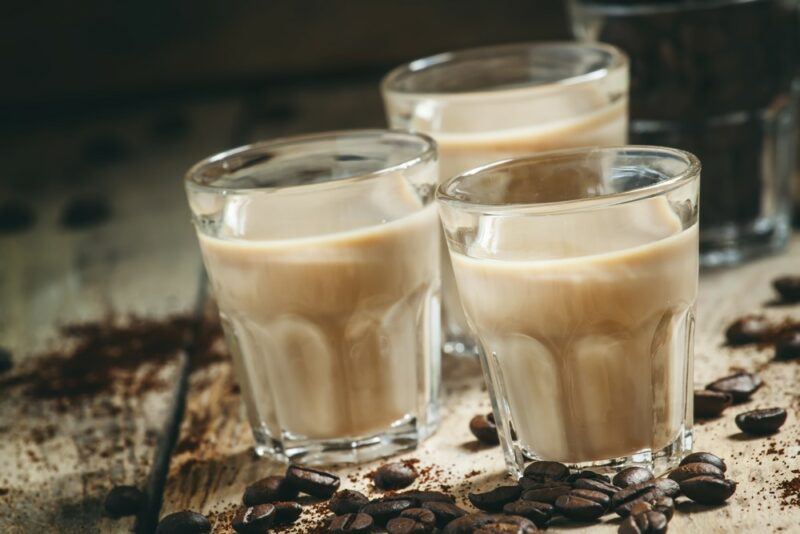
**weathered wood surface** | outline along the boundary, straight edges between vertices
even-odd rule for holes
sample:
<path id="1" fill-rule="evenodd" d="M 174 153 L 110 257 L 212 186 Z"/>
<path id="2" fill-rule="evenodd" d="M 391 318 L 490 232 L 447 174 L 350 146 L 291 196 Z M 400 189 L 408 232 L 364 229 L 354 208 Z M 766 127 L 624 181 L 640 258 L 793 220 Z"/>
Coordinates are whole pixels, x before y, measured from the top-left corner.
<path id="1" fill-rule="evenodd" d="M 37 173 L 25 182 L 26 174 L 10 177 L 0 189 L 3 198 L 21 197 L 31 199 L 38 219 L 30 230 L 0 236 L 0 345 L 13 350 L 16 366 L 0 379 L 0 532 L 130 532 L 134 527 L 134 518 L 115 520 L 103 516 L 103 499 L 112 485 L 133 484 L 160 497 L 160 483 L 167 458 L 168 430 L 174 427 L 181 375 L 185 373 L 186 357 L 178 351 L 157 364 L 145 364 L 98 394 L 51 400 L 27 393 L 31 380 L 19 377 L 36 372 L 41 352 L 66 348 L 58 330 L 62 325 L 131 314 L 154 318 L 195 309 L 202 268 L 193 237 L 181 181 L 182 173 L 194 160 L 228 145 L 239 108 L 234 101 L 219 105 L 199 105 L 187 110 L 188 134 L 169 141 L 150 135 L 155 112 L 142 112 L 114 121 L 112 128 L 99 119 L 86 126 L 55 127 L 16 139 L 17 146 L 4 146 L 2 164 L 6 173 Z M 112 214 L 106 222 L 81 229 L 65 229 L 59 222 L 64 207 L 73 197 L 89 194 L 108 200 Z M 93 152 L 84 147 L 100 134 L 108 147 L 109 134 L 124 151 L 113 148 Z M 57 179 L 74 172 L 73 180 Z M 115 152 L 120 161 L 107 161 Z"/>
<path id="2" fill-rule="evenodd" d="M 723 418 L 695 425 L 696 449 L 713 451 L 728 460 L 729 476 L 741 483 L 735 495 L 725 507 L 706 507 L 683 500 L 669 528 L 673 532 L 796 532 L 800 523 L 800 507 L 781 507 L 778 483 L 798 476 L 789 470 L 800 468 L 800 426 L 797 419 L 800 406 L 800 362 L 771 363 L 771 349 L 722 347 L 723 331 L 730 321 L 746 313 L 761 312 L 777 321 L 790 316 L 800 320 L 800 306 L 764 307 L 773 295 L 769 283 L 775 275 L 800 272 L 800 236 L 796 236 L 786 253 L 729 270 L 702 274 L 698 307 L 695 382 L 699 387 L 737 367 L 759 371 L 766 384 L 749 403 L 728 409 Z M 162 515 L 187 508 L 211 515 L 215 532 L 232 532 L 229 525 L 231 513 L 239 504 L 245 485 L 265 475 L 282 472 L 283 467 L 251 454 L 252 439 L 239 402 L 229 362 L 221 362 L 192 374 L 179 446 L 173 458 L 165 491 Z M 490 410 L 476 361 L 450 359 L 445 362 L 445 408 L 438 432 L 414 452 L 402 457 L 419 459 L 421 468 L 430 467 L 433 474 L 416 486 L 437 489 L 444 484 L 466 506 L 466 492 L 491 487 L 506 479 L 500 449 L 480 447 L 468 432 L 467 423 L 473 414 Z M 751 439 L 740 434 L 733 421 L 734 414 L 754 408 L 780 406 L 790 408 L 789 420 L 777 436 Z M 356 468 L 337 470 L 343 477 L 343 486 L 376 494 L 363 476 L 381 462 Z M 620 522 L 608 515 L 602 524 L 579 526 L 591 532 L 615 532 Z M 570 530 L 576 527 L 554 524 L 551 531 Z M 299 533 L 308 529 L 308 524 L 293 529 Z"/>

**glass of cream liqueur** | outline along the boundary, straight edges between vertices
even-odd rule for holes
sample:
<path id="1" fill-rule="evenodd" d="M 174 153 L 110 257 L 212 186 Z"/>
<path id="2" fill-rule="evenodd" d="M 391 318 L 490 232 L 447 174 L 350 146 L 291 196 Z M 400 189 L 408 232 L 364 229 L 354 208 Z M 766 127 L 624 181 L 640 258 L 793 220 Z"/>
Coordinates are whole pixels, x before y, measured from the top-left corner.
<path id="1" fill-rule="evenodd" d="M 200 162 L 188 172 L 185 183 L 201 249 L 259 453 L 310 464 L 357 463 L 413 448 L 436 426 L 440 379 L 440 223 L 433 199 L 438 175 L 435 142 L 424 136 L 379 130 L 326 133 L 264 142 L 227 151 Z"/>
<path id="2" fill-rule="evenodd" d="M 628 61 L 624 53 L 610 45 L 567 42 L 540 42 L 486 47 L 445 53 L 413 61 L 390 72 L 383 80 L 382 89 L 388 121 L 391 127 L 424 133 L 436 139 L 440 156 L 440 182 L 478 166 L 509 157 L 519 157 L 550 150 L 592 146 L 626 145 L 628 124 Z M 443 242 L 443 301 L 444 351 L 453 354 L 474 354 L 475 342 L 468 328 L 457 294 L 451 266 Z"/>
<path id="3" fill-rule="evenodd" d="M 526 460 L 556 460 L 574 467 L 643 465 L 659 472 L 676 463 L 692 445 L 692 389 L 694 312 L 698 281 L 698 196 L 700 165 L 694 155 L 674 149 L 634 146 L 615 148 L 573 149 L 496 162 L 455 177 L 438 187 L 437 196 L 458 290 L 469 324 L 475 334 L 509 472 L 519 476 Z"/>

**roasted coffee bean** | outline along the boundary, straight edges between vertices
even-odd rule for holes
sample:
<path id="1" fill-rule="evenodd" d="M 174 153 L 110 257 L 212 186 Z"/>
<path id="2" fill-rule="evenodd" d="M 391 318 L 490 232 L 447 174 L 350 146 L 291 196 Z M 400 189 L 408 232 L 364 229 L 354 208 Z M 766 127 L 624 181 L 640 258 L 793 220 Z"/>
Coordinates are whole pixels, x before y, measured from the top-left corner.
<path id="1" fill-rule="evenodd" d="M 275 508 L 275 515 L 274 524 L 279 525 L 290 524 L 295 522 L 299 518 L 302 513 L 302 507 L 299 503 L 292 501 L 280 501 L 278 502 L 271 503 Z"/>
<path id="2" fill-rule="evenodd" d="M 772 328 L 768 321 L 763 317 L 759 316 L 748 316 L 737 320 L 728 327 L 725 333 L 727 341 L 729 345 L 735 346 L 766 341 L 772 332 Z"/>
<path id="3" fill-rule="evenodd" d="M 698 476 L 681 482 L 680 487 L 684 494 L 693 501 L 703 504 L 720 504 L 727 500 L 736 490 L 737 483 L 733 481 L 710 476 Z"/>
<path id="4" fill-rule="evenodd" d="M 738 414 L 735 418 L 736 425 L 745 433 L 755 435 L 767 435 L 777 432 L 785 422 L 787 417 L 787 411 L 781 408 L 767 408 L 765 409 L 758 409 Z"/>
<path id="5" fill-rule="evenodd" d="M 243 504 L 248 507 L 271 502 L 291 500 L 297 497 L 298 492 L 283 476 L 270 476 L 257 481 L 246 488 L 243 497 Z"/>
<path id="6" fill-rule="evenodd" d="M 415 500 L 421 503 L 428 502 L 445 502 L 454 503 L 455 499 L 451 496 L 442 492 L 434 491 L 411 490 L 394 494 L 390 498 L 403 498 Z M 387 495 L 384 499 L 389 499 Z"/>
<path id="7" fill-rule="evenodd" d="M 601 517 L 606 511 L 606 507 L 594 500 L 573 494 L 569 494 L 558 497 L 555 502 L 555 508 L 563 515 L 569 519 L 580 521 L 593 521 Z M 606 496 L 596 491 L 600 495 Z"/>
<path id="8" fill-rule="evenodd" d="M 436 525 L 438 528 L 442 528 L 454 520 L 467 514 L 467 512 L 454 504 L 449 502 L 435 501 L 422 502 L 422 508 L 429 510 L 433 513 L 436 519 Z"/>
<path id="9" fill-rule="evenodd" d="M 211 532 L 211 524 L 207 518 L 201 514 L 189 510 L 185 510 L 167 515 L 159 522 L 154 534 L 205 534 Z"/>
<path id="10" fill-rule="evenodd" d="M 436 516 L 431 510 L 424 508 L 412 508 L 402 511 L 399 517 L 406 518 L 410 518 L 429 527 L 432 530 L 436 525 Z"/>
<path id="11" fill-rule="evenodd" d="M 788 303 L 793 303 L 800 302 L 800 276 L 782 276 L 773 280 L 772 284 L 774 288 L 780 296 L 782 301 Z"/>
<path id="12" fill-rule="evenodd" d="M 732 396 L 727 393 L 703 389 L 694 391 L 694 416 L 697 418 L 712 418 L 719 417 L 725 409 L 731 405 L 733 400 Z"/>
<path id="13" fill-rule="evenodd" d="M 483 513 L 473 513 L 464 515 L 448 523 L 443 529 L 442 534 L 472 534 L 483 526 L 491 521 L 491 516 Z"/>
<path id="14" fill-rule="evenodd" d="M 13 358 L 12 353 L 8 350 L 0 346 L 0 374 L 6 373 L 13 368 Z"/>
<path id="15" fill-rule="evenodd" d="M 660 491 L 666 496 L 673 498 L 679 495 L 681 490 L 678 483 L 668 478 L 659 478 L 654 481 L 656 488 Z"/>
<path id="16" fill-rule="evenodd" d="M 663 514 L 666 518 L 669 523 L 674 515 L 675 505 L 674 500 L 670 497 L 663 496 L 657 499 L 652 504 L 652 509 Z"/>
<path id="17" fill-rule="evenodd" d="M 375 484 L 379 489 L 388 490 L 400 489 L 408 486 L 413 483 L 417 476 L 416 471 L 410 466 L 402 462 L 393 462 L 381 466 L 375 473 L 373 480 Z"/>
<path id="18" fill-rule="evenodd" d="M 324 499 L 330 498 L 338 489 L 340 484 L 340 480 L 338 476 L 323 471 L 297 465 L 292 465 L 287 469 L 286 476 L 286 480 L 294 489 L 313 496 Z"/>
<path id="19" fill-rule="evenodd" d="M 112 517 L 116 518 L 125 516 L 136 515 L 141 509 L 145 501 L 145 496 L 143 492 L 134 486 L 126 485 L 122 485 L 112 488 L 106 497 L 104 504 L 106 512 Z"/>
<path id="20" fill-rule="evenodd" d="M 781 360 L 787 360 L 800 358 L 800 331 L 789 331 L 782 334 L 775 342 L 775 358 Z"/>
<path id="21" fill-rule="evenodd" d="M 431 532 L 432 528 L 411 518 L 401 517 L 391 519 L 387 523 L 386 528 L 387 534 L 423 534 Z"/>
<path id="22" fill-rule="evenodd" d="M 520 497 L 522 490 L 519 486 L 499 486 L 489 491 L 481 493 L 468 493 L 468 500 L 477 508 L 484 511 L 497 512 L 503 509 L 504 505 L 508 503 L 516 500 Z"/>
<path id="23" fill-rule="evenodd" d="M 610 496 L 602 492 L 592 490 L 584 489 L 574 489 L 569 493 L 572 495 L 592 500 L 600 504 L 607 509 L 610 505 Z"/>
<path id="24" fill-rule="evenodd" d="M 374 521 L 372 517 L 363 513 L 351 513 L 348 514 L 336 516 L 331 522 L 328 528 L 330 532 L 335 533 L 364 532 L 372 532 Z"/>
<path id="25" fill-rule="evenodd" d="M 679 465 L 684 465 L 692 463 L 705 463 L 713 465 L 718 468 L 723 472 L 727 471 L 727 467 L 723 459 L 711 453 L 701 451 L 692 453 L 683 458 Z"/>
<path id="26" fill-rule="evenodd" d="M 654 478 L 652 472 L 644 467 L 632 466 L 622 470 L 613 477 L 612 483 L 620 488 L 624 488 L 651 480 Z"/>
<path id="27" fill-rule="evenodd" d="M 488 445 L 495 445 L 499 444 L 498 430 L 492 416 L 490 420 L 491 413 L 487 415 L 477 415 L 472 418 L 469 423 L 470 430 L 477 440 Z"/>
<path id="28" fill-rule="evenodd" d="M 565 480 L 565 482 L 574 483 L 581 479 L 595 480 L 604 482 L 611 483 L 611 480 L 609 476 L 603 474 L 588 470 L 584 470 L 582 471 L 573 473 L 568 476 Z"/>
<path id="29" fill-rule="evenodd" d="M 404 511 L 408 509 L 417 507 L 417 503 L 409 499 L 392 499 L 388 500 L 380 499 L 374 500 L 362 507 L 361 513 L 367 514 L 372 517 L 376 524 L 383 526 L 391 519 L 398 516 Z"/>
<path id="30" fill-rule="evenodd" d="M 334 494 L 328 503 L 328 507 L 335 515 L 342 515 L 350 513 L 356 513 L 363 506 L 369 502 L 368 498 L 360 492 L 353 490 L 345 489 Z"/>
<path id="31" fill-rule="evenodd" d="M 674 497 L 680 492 L 680 485 L 671 479 L 661 478 L 630 486 L 621 490 L 611 497 L 611 506 L 616 513 L 622 517 L 628 517 L 632 506 L 638 501 L 644 501 L 652 504 L 658 499 L 665 496 Z"/>
<path id="32" fill-rule="evenodd" d="M 232 520 L 231 525 L 236 532 L 247 534 L 260 534 L 266 531 L 274 523 L 276 514 L 276 508 L 272 503 L 267 503 L 241 509 L 237 512 Z"/>
<path id="33" fill-rule="evenodd" d="M 619 534 L 662 534 L 667 532 L 668 522 L 667 518 L 662 513 L 652 510 L 636 514 L 632 514 L 622 522 L 618 530 Z"/>
<path id="34" fill-rule="evenodd" d="M 670 472 L 669 478 L 679 483 L 686 479 L 704 475 L 709 476 L 713 476 L 719 478 L 724 478 L 724 473 L 717 467 L 711 464 L 698 462 L 681 465 Z"/>
<path id="35" fill-rule="evenodd" d="M 649 502 L 640 500 L 634 502 L 631 506 L 629 510 L 629 516 L 635 515 L 649 511 L 653 510 L 654 505 Z"/>
<path id="36" fill-rule="evenodd" d="M 539 486 L 533 485 L 523 491 L 521 497 L 522 499 L 553 504 L 557 498 L 570 492 L 572 488 L 569 484 L 563 483 L 539 483 Z"/>
<path id="37" fill-rule="evenodd" d="M 532 501 L 527 501 L 522 499 L 507 504 L 502 508 L 505 514 L 521 516 L 531 520 L 536 526 L 541 528 L 545 526 L 553 516 L 555 509 L 553 505 Z"/>
<path id="38" fill-rule="evenodd" d="M 563 481 L 570 475 L 569 468 L 565 465 L 557 462 L 547 461 L 535 461 L 527 466 L 524 471 L 525 478 L 539 482 L 552 482 Z"/>
<path id="39" fill-rule="evenodd" d="M 500 534 L 504 533 L 521 534 L 532 534 L 538 532 L 538 530 L 533 522 L 520 516 L 502 514 L 492 515 L 479 513 L 463 516 L 453 521 L 444 528 L 443 534 Z"/>
<path id="40" fill-rule="evenodd" d="M 597 491 L 604 493 L 610 497 L 617 493 L 621 488 L 610 483 L 601 480 L 587 479 L 578 479 L 573 484 L 573 488 Z"/>
<path id="41" fill-rule="evenodd" d="M 706 389 L 731 394 L 734 403 L 739 403 L 748 400 L 753 393 L 762 386 L 763 382 L 759 376 L 750 373 L 740 372 L 735 374 L 719 379 L 707 385 Z"/>

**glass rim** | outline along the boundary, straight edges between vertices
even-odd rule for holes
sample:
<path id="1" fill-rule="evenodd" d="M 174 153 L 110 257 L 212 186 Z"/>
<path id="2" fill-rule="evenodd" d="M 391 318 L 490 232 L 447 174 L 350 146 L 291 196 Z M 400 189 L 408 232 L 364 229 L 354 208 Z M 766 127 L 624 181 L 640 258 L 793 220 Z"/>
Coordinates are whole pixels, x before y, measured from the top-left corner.
<path id="1" fill-rule="evenodd" d="M 557 41 L 529 41 L 523 42 L 469 48 L 444 52 L 416 59 L 398 66 L 387 73 L 381 81 L 380 86 L 382 94 L 400 97 L 434 99 L 440 98 L 455 99 L 490 98 L 494 96 L 506 97 L 515 93 L 543 92 L 567 86 L 576 86 L 593 82 L 606 78 L 612 74 L 628 67 L 629 59 L 621 49 L 611 44 L 595 42 Z M 440 66 L 459 59 L 483 59 L 505 53 L 527 50 L 542 50 L 562 47 L 607 52 L 611 58 L 608 64 L 588 72 L 545 83 L 530 83 L 508 88 L 492 88 L 480 90 L 460 91 L 409 91 L 396 88 L 396 83 L 401 77 L 425 71 L 430 68 Z"/>
<path id="2" fill-rule="evenodd" d="M 436 200 L 444 204 L 464 211 L 479 212 L 486 214 L 507 215 L 511 212 L 523 212 L 531 214 L 548 214 L 594 210 L 626 204 L 654 197 L 676 189 L 698 178 L 701 170 L 701 163 L 694 154 L 680 149 L 649 145 L 624 145 L 618 146 L 572 148 L 544 152 L 528 156 L 504 159 L 480 166 L 452 177 L 439 185 L 436 191 Z M 682 171 L 663 181 L 629 190 L 590 197 L 548 202 L 526 202 L 499 204 L 491 204 L 466 200 L 452 195 L 449 190 L 456 184 L 471 177 L 489 172 L 493 172 L 517 164 L 532 164 L 596 153 L 620 153 L 623 152 L 638 153 L 643 156 L 671 156 L 680 158 L 686 165 Z"/>
<path id="3" fill-rule="evenodd" d="M 437 159 L 437 146 L 435 140 L 424 133 L 390 129 L 367 129 L 337 130 L 279 137 L 247 144 L 224 150 L 202 159 L 190 167 L 186 172 L 183 180 L 186 187 L 199 191 L 210 192 L 226 195 L 268 191 L 310 189 L 318 190 L 344 186 L 377 178 Z M 257 157 L 267 151 L 279 148 L 310 146 L 314 144 L 346 139 L 353 140 L 360 138 L 368 139 L 373 141 L 387 135 L 421 143 L 419 152 L 404 160 L 376 170 L 309 184 L 283 185 L 278 181 L 272 185 L 248 187 L 232 187 L 215 185 L 203 182 L 200 178 L 204 172 L 221 166 L 224 172 L 214 178 L 228 174 L 232 174 L 252 165 L 253 161 L 228 169 L 224 164 L 232 158 L 250 153 Z"/>

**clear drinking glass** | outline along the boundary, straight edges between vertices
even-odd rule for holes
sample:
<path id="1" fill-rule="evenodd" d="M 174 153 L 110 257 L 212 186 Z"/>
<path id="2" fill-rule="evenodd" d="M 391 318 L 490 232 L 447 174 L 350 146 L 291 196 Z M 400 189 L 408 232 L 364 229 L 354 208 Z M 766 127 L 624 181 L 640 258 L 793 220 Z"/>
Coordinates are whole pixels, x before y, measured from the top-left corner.
<path id="1" fill-rule="evenodd" d="M 245 146 L 215 155 L 195 165 L 186 175 L 186 187 L 201 248 L 243 394 L 258 453 L 310 464 L 354 463 L 412 448 L 436 426 L 440 379 L 440 225 L 433 200 L 437 177 L 436 143 L 424 136 L 381 130 L 336 132 L 282 139 Z"/>
<path id="2" fill-rule="evenodd" d="M 694 311 L 698 280 L 698 214 L 699 162 L 692 154 L 672 149 L 652 147 L 625 147 L 566 150 L 498 162 L 460 175 L 439 186 L 437 198 L 461 300 L 478 345 L 509 472 L 519 476 L 527 459 L 555 460 L 575 467 L 645 465 L 658 472 L 679 460 L 692 443 L 692 378 Z"/>
<path id="3" fill-rule="evenodd" d="M 414 61 L 391 71 L 382 82 L 382 92 L 390 127 L 426 133 L 436 139 L 440 156 L 440 182 L 474 167 L 501 159 L 561 148 L 626 144 L 627 138 L 628 65 L 626 56 L 611 45 L 544 42 L 497 46 L 446 53 Z M 473 353 L 474 347 L 458 298 L 445 246 L 443 242 L 443 320 L 445 335 L 444 351 L 450 353 Z"/>

